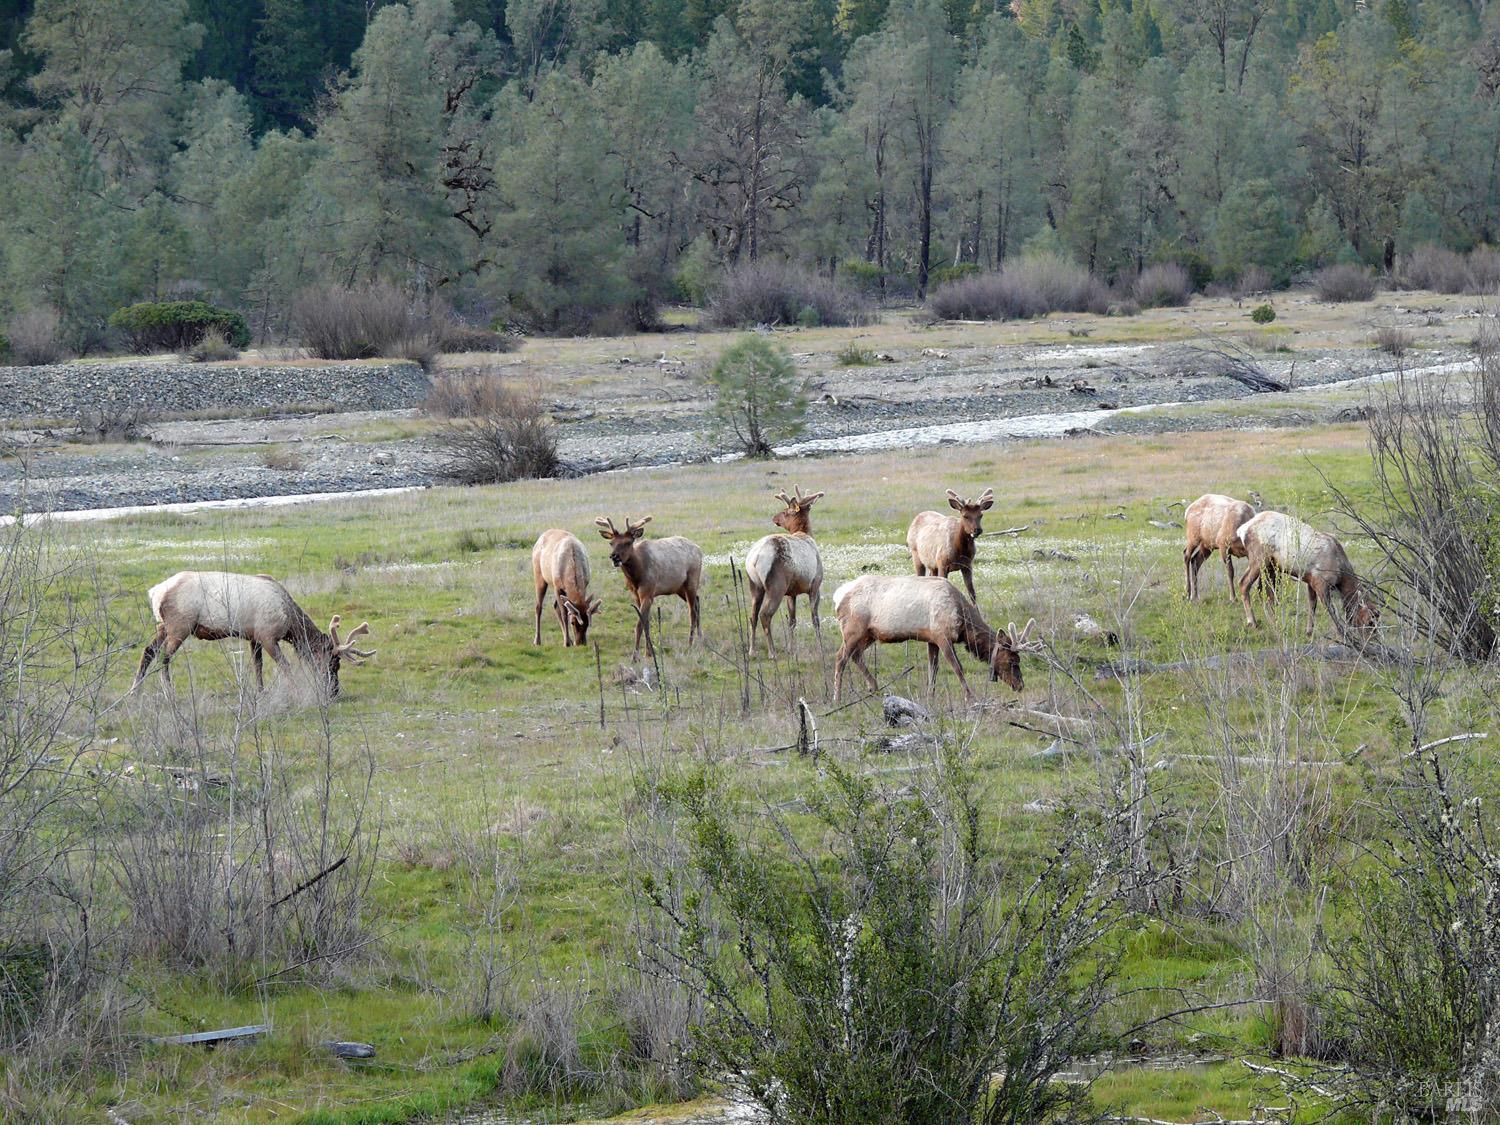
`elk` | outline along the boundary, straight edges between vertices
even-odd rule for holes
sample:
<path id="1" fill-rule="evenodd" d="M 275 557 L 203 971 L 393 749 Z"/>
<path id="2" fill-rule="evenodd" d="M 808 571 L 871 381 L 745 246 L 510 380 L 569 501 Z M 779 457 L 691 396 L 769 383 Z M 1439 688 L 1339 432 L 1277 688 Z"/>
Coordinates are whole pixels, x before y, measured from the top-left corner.
<path id="1" fill-rule="evenodd" d="M 839 587 L 833 595 L 843 642 L 835 660 L 834 683 L 835 703 L 840 699 L 844 668 L 851 659 L 870 683 L 872 690 L 878 690 L 877 681 L 864 662 L 864 651 L 876 642 L 926 641 L 928 648 L 928 692 L 934 690 L 939 654 L 945 655 L 971 701 L 974 697 L 955 649 L 959 643 L 989 665 L 991 681 L 1002 680 L 1018 693 L 1024 688 L 1018 653 L 1037 649 L 1040 643 L 1029 639 L 1035 621 L 1031 621 L 1018 633 L 1012 623 L 1009 630 L 994 631 L 984 621 L 974 604 L 944 578 L 925 576 L 887 576 L 865 575 Z"/>
<path id="2" fill-rule="evenodd" d="M 946 578 L 955 570 L 961 572 L 970 600 L 977 601 L 972 575 L 976 539 L 981 535 L 983 513 L 993 506 L 993 489 L 987 489 L 977 500 L 963 499 L 950 488 L 946 493 L 949 505 L 960 513 L 957 518 L 934 511 L 922 511 L 911 522 L 907 536 L 907 543 L 917 576 L 930 575 Z"/>
<path id="3" fill-rule="evenodd" d="M 1249 598 L 1249 592 L 1265 570 L 1272 580 L 1280 569 L 1302 580 L 1307 587 L 1311 606 L 1307 635 L 1312 638 L 1317 607 L 1321 599 L 1327 606 L 1330 590 L 1336 590 L 1354 626 L 1366 630 L 1377 621 L 1378 612 L 1367 600 L 1343 546 L 1334 536 L 1320 531 L 1293 517 L 1279 512 L 1262 512 L 1242 525 L 1237 534 L 1248 555 L 1249 566 L 1239 583 L 1239 596 L 1245 610 L 1247 626 L 1258 627 Z M 1274 582 L 1268 580 L 1266 587 L 1268 600 L 1275 601 Z"/>
<path id="4" fill-rule="evenodd" d="M 764 627 L 767 649 L 773 653 L 772 622 L 784 596 L 787 600 L 789 627 L 794 631 L 796 624 L 796 596 L 804 595 L 808 598 L 814 630 L 820 629 L 819 613 L 823 567 L 817 546 L 811 535 L 810 515 L 813 504 L 826 494 L 820 491 L 805 497 L 796 486 L 790 498 L 784 490 L 774 495 L 785 507 L 773 516 L 773 523 L 784 529 L 785 534 L 772 533 L 755 542 L 745 558 L 745 572 L 752 596 L 749 651 L 753 657 L 757 627 Z"/>
<path id="5" fill-rule="evenodd" d="M 1246 557 L 1246 548 L 1237 533 L 1241 526 L 1255 516 L 1255 510 L 1249 503 L 1220 494 L 1205 494 L 1186 507 L 1184 517 L 1186 543 L 1183 552 L 1188 600 L 1195 601 L 1198 597 L 1198 576 L 1200 568 L 1216 549 L 1220 551 L 1228 574 L 1229 592 L 1232 601 L 1236 596 L 1233 557 Z"/>
<path id="6" fill-rule="evenodd" d="M 674 536 L 652 541 L 644 540 L 644 527 L 654 518 L 649 515 L 635 523 L 626 517 L 624 531 L 617 530 L 610 519 L 601 516 L 595 520 L 602 537 L 610 542 L 612 565 L 622 571 L 628 591 L 634 601 L 638 617 L 633 654 L 637 655 L 644 635 L 648 656 L 655 657 L 649 629 L 649 611 L 655 597 L 677 595 L 687 603 L 690 614 L 689 645 L 695 636 L 701 637 L 699 591 L 702 572 L 703 552 L 699 546 L 686 538 Z"/>
<path id="7" fill-rule="evenodd" d="M 263 652 L 268 650 L 284 673 L 291 671 L 289 662 L 279 646 L 284 641 L 290 643 L 303 661 L 323 674 L 331 696 L 338 696 L 340 661 L 359 664 L 376 653 L 355 648 L 356 639 L 370 631 L 367 621 L 352 630 L 346 638 L 339 638 L 341 618 L 335 614 L 325 635 L 279 582 L 269 576 L 232 573 L 182 571 L 151 588 L 147 596 L 158 629 L 142 655 L 132 689 L 138 687 L 159 653 L 164 681 L 171 686 L 170 659 L 189 636 L 211 641 L 238 638 L 250 641 L 258 690 L 263 687 Z"/>
<path id="8" fill-rule="evenodd" d="M 591 619 L 601 605 L 600 599 L 589 595 L 590 568 L 587 554 L 581 540 L 566 530 L 554 528 L 543 532 L 536 541 L 532 553 L 532 568 L 535 587 L 535 644 L 541 645 L 541 625 L 545 596 L 550 588 L 554 593 L 554 608 L 559 621 L 566 647 L 585 645 Z"/>

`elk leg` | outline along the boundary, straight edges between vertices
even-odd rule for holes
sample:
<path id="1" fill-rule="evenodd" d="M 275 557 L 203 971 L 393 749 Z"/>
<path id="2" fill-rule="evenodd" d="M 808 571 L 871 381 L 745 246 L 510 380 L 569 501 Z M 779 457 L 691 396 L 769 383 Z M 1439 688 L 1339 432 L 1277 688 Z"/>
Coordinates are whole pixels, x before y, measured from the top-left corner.
<path id="1" fill-rule="evenodd" d="M 787 605 L 789 626 L 788 640 L 789 646 L 794 646 L 795 640 L 796 618 L 796 595 L 792 594 L 786 598 Z"/>
<path id="2" fill-rule="evenodd" d="M 939 659 L 939 647 L 933 643 L 928 643 L 928 676 L 927 685 L 929 697 L 934 693 Z"/>
<path id="3" fill-rule="evenodd" d="M 536 599 L 535 606 L 535 623 L 534 644 L 538 645 L 542 644 L 541 633 L 541 625 L 545 596 L 548 589 L 548 583 L 539 583 L 536 587 L 535 595 Z"/>
<path id="4" fill-rule="evenodd" d="M 1262 563 L 1258 560 L 1252 560 L 1245 573 L 1240 579 L 1239 588 L 1240 599 L 1243 605 L 1246 617 L 1246 624 L 1253 628 L 1258 628 L 1250 602 L 1249 593 L 1259 578 L 1262 568 Z"/>
<path id="5" fill-rule="evenodd" d="M 749 655 L 753 657 L 754 653 L 756 633 L 760 626 L 762 608 L 765 597 L 765 587 L 752 585 L 752 601 L 750 617 L 749 642 Z M 769 643 L 769 628 L 768 631 L 768 645 Z"/>
<path id="6" fill-rule="evenodd" d="M 968 682 L 962 666 L 953 644 L 950 642 L 943 645 L 943 651 L 957 676 L 969 700 L 973 701 L 975 696 Z"/>
<path id="7" fill-rule="evenodd" d="M 263 670 L 263 647 L 257 640 L 251 640 L 250 645 L 258 692 L 264 689 Z"/>
<path id="8" fill-rule="evenodd" d="M 865 663 L 864 653 L 869 644 L 859 646 L 853 653 L 852 658 L 855 664 L 864 675 L 869 684 L 872 691 L 878 691 L 878 681 Z"/>
<path id="9" fill-rule="evenodd" d="M 1315 619 L 1320 597 L 1320 591 L 1314 580 L 1308 579 L 1306 583 L 1310 604 L 1310 613 L 1307 632 L 1307 636 L 1310 641 L 1314 635 Z M 1326 590 L 1322 592 L 1324 601 L 1326 602 Z M 1332 617 L 1331 606 L 1329 612 Z"/>
<path id="10" fill-rule="evenodd" d="M 1192 547 L 1184 547 L 1183 556 L 1185 571 L 1186 598 L 1190 601 L 1194 600 L 1194 579 L 1193 560 L 1197 551 Z"/>
<path id="11" fill-rule="evenodd" d="M 967 590 L 970 601 L 977 605 L 977 596 L 972 577 L 972 566 L 966 566 L 960 568 L 961 573 Z"/>
<path id="12" fill-rule="evenodd" d="M 701 640 L 702 636 L 700 610 L 700 601 L 696 585 L 687 588 L 682 597 L 688 604 L 690 615 L 690 622 L 689 645 L 693 644 L 695 637 Z"/>
<path id="13" fill-rule="evenodd" d="M 143 652 L 132 687 L 132 691 L 140 685 L 157 653 L 166 638 L 166 625 L 159 625 L 155 633 Z"/>
<path id="14" fill-rule="evenodd" d="M 290 662 L 281 648 L 279 641 L 274 641 L 265 646 L 276 663 L 281 674 L 286 675 L 290 674 L 292 670 Z"/>
<path id="15" fill-rule="evenodd" d="M 560 596 L 554 599 L 554 609 L 557 616 L 564 641 L 566 647 L 572 647 L 573 641 L 567 612 L 564 608 Z"/>
<path id="16" fill-rule="evenodd" d="M 170 660 L 186 638 L 169 637 L 162 647 L 160 656 L 163 679 L 168 686 L 172 685 L 170 670 Z"/>
<path id="17" fill-rule="evenodd" d="M 1223 549 L 1222 553 L 1227 573 L 1231 600 L 1234 598 L 1235 582 L 1235 574 L 1232 555 L 1228 549 Z"/>
<path id="18" fill-rule="evenodd" d="M 821 628 L 820 617 L 821 583 L 812 587 L 808 594 L 811 618 L 815 634 L 820 633 Z"/>
<path id="19" fill-rule="evenodd" d="M 644 635 L 648 657 L 654 657 L 654 647 L 650 636 L 649 619 L 652 598 L 648 596 L 640 599 L 637 603 L 636 608 L 638 617 L 636 629 L 633 657 L 638 656 L 642 639 Z"/>
<path id="20" fill-rule="evenodd" d="M 925 567 L 914 551 L 912 557 L 916 576 L 925 576 L 927 572 Z"/>

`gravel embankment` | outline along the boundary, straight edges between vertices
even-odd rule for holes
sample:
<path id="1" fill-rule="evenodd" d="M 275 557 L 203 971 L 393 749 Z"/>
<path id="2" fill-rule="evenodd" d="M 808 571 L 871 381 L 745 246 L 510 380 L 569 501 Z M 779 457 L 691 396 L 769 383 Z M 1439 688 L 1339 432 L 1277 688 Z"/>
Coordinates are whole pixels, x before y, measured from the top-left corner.
<path id="1" fill-rule="evenodd" d="M 303 366 L 204 365 L 141 360 L 94 364 L 82 363 L 37 367 L 0 367 L 0 418 L 12 420 L 73 418 L 85 411 L 134 407 L 150 418 L 200 413 L 324 409 L 351 410 L 397 410 L 419 406 L 430 389 L 430 380 L 415 363 L 374 364 L 350 363 Z"/>

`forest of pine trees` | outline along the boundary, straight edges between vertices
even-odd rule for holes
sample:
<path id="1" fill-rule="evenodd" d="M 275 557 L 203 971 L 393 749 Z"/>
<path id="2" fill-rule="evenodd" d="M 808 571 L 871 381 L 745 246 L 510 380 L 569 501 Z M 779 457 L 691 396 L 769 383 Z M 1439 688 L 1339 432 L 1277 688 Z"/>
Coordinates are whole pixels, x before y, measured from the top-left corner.
<path id="1" fill-rule="evenodd" d="M 1261 271 L 1275 282 L 1340 259 L 1388 270 L 1408 251 L 1430 243 L 1461 250 L 1500 239 L 1500 7 L 1483 0 L 1015 0 L 1005 8 L 956 0 L 0 0 L 0 281 L 0 321 L 43 307 L 56 317 L 73 349 L 99 345 L 108 313 L 128 302 L 186 296 L 238 308 L 268 337 L 283 332 L 290 297 L 307 286 L 391 281 L 416 292 L 438 292 L 473 322 L 567 332 L 648 326 L 656 303 L 700 297 L 723 269 L 754 260 L 788 260 L 891 293 L 923 295 L 936 272 L 1048 250 L 1114 281 L 1164 260 L 1186 265 L 1199 285 Z"/>

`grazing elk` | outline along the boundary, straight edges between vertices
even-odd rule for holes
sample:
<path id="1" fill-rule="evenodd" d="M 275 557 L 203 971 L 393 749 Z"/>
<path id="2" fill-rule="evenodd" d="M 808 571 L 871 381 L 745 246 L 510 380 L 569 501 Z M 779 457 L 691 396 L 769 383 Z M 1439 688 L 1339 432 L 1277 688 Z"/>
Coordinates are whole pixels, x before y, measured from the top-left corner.
<path id="1" fill-rule="evenodd" d="M 815 502 L 826 494 L 820 491 L 806 497 L 795 487 L 791 498 L 784 490 L 775 494 L 785 507 L 773 517 L 773 522 L 785 530 L 784 534 L 769 534 L 755 543 L 745 558 L 745 571 L 752 597 L 749 647 L 750 655 L 754 654 L 756 628 L 764 627 L 767 649 L 774 653 L 772 626 L 775 614 L 783 598 L 787 599 L 789 626 L 794 631 L 796 624 L 795 600 L 798 595 L 807 595 L 814 629 L 820 629 L 819 613 L 823 567 L 817 546 L 811 535 L 810 513 Z"/>
<path id="2" fill-rule="evenodd" d="M 1187 598 L 1191 601 L 1198 599 L 1198 576 L 1200 568 L 1216 549 L 1220 551 L 1228 574 L 1230 599 L 1237 597 L 1233 557 L 1246 557 L 1246 550 L 1237 533 L 1242 525 L 1254 517 L 1256 511 L 1249 503 L 1220 494 L 1205 494 L 1186 507 L 1184 515 L 1185 536 L 1186 542 L 1183 553 L 1186 575 Z"/>
<path id="3" fill-rule="evenodd" d="M 535 589 L 535 644 L 541 645 L 541 622 L 545 598 L 549 588 L 554 591 L 554 605 L 566 646 L 585 645 L 591 618 L 600 608 L 600 599 L 589 596 L 590 568 L 587 554 L 581 541 L 568 531 L 554 528 L 543 532 L 532 549 L 532 566 Z"/>
<path id="4" fill-rule="evenodd" d="M 930 575 L 946 578 L 955 570 L 961 572 L 970 600 L 977 601 L 972 575 L 976 539 L 981 535 L 983 513 L 993 506 L 993 489 L 987 489 L 977 500 L 965 499 L 949 488 L 946 494 L 951 507 L 960 513 L 957 518 L 934 511 L 923 511 L 913 519 L 908 530 L 907 543 L 917 576 Z"/>
<path id="5" fill-rule="evenodd" d="M 1311 610 L 1308 625 L 1308 637 L 1313 636 L 1316 611 L 1320 600 L 1327 604 L 1330 590 L 1337 590 L 1344 608 L 1354 626 L 1365 630 L 1377 621 L 1378 612 L 1367 600 L 1342 544 L 1332 535 L 1322 532 L 1295 518 L 1279 512 L 1262 512 L 1241 526 L 1237 534 L 1248 555 L 1249 566 L 1239 583 L 1239 595 L 1245 611 L 1247 625 L 1257 627 L 1248 593 L 1265 570 L 1272 581 L 1277 571 L 1284 571 L 1300 579 L 1308 588 Z M 1274 601 L 1274 581 L 1265 584 L 1268 599 Z"/>
<path id="6" fill-rule="evenodd" d="M 602 537 L 610 542 L 612 565 L 621 570 L 638 614 L 634 652 L 637 656 L 644 635 L 648 656 L 655 656 L 649 629 L 649 611 L 655 597 L 677 595 L 687 603 L 690 614 L 689 644 L 695 636 L 701 637 L 699 594 L 703 557 L 701 547 L 686 538 L 674 536 L 652 541 L 644 541 L 644 526 L 654 518 L 649 515 L 637 522 L 626 519 L 624 531 L 618 531 L 607 517 L 596 518 Z"/>
<path id="7" fill-rule="evenodd" d="M 934 688 L 939 655 L 945 655 L 969 698 L 974 698 L 955 650 L 960 643 L 989 666 L 991 680 L 1003 680 L 1018 693 L 1024 688 L 1018 652 L 1035 648 L 1037 643 L 1028 640 L 1034 622 L 1029 621 L 1023 630 L 995 631 L 986 624 L 974 604 L 945 579 L 933 577 L 865 575 L 839 587 L 833 595 L 843 641 L 835 660 L 834 683 L 835 703 L 840 699 L 844 668 L 851 659 L 876 691 L 879 686 L 864 661 L 864 651 L 876 642 L 926 641 L 928 648 L 928 691 Z"/>
<path id="8" fill-rule="evenodd" d="M 263 653 L 267 649 L 285 674 L 291 667 L 279 644 L 288 641 L 303 661 L 323 674 L 331 696 L 339 695 L 339 670 L 342 659 L 358 664 L 376 654 L 353 647 L 356 640 L 370 630 L 364 622 L 343 639 L 339 635 L 341 618 L 335 614 L 325 635 L 278 581 L 266 575 L 183 571 L 148 590 L 149 605 L 158 627 L 141 658 L 132 690 L 142 682 L 153 660 L 160 654 L 163 677 L 170 686 L 170 660 L 188 636 L 214 641 L 238 637 L 250 641 L 258 689 L 263 687 Z"/>

